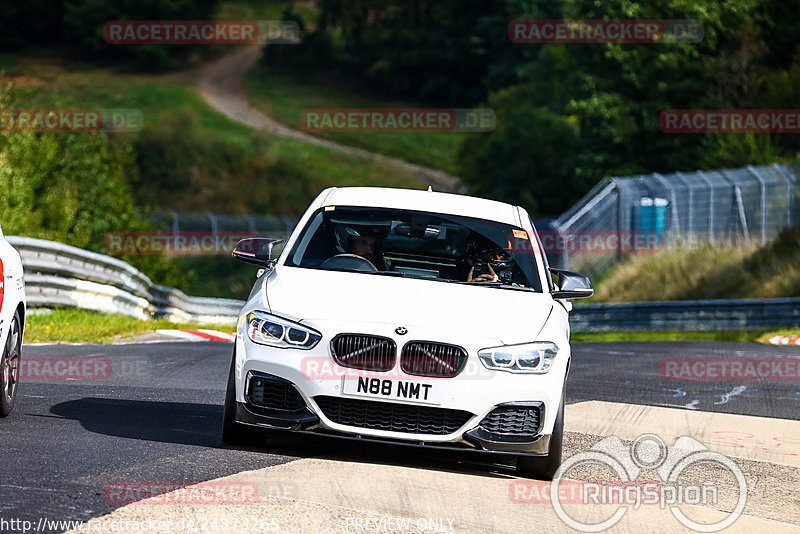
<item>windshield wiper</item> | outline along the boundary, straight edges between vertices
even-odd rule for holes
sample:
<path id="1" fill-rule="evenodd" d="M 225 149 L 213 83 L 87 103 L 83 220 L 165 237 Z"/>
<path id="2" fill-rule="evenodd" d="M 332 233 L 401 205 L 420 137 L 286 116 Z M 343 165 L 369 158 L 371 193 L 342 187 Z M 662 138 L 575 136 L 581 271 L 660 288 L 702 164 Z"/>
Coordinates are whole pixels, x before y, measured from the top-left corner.
<path id="1" fill-rule="evenodd" d="M 367 273 L 365 274 L 380 275 L 394 276 L 401 277 L 405 277 L 410 276 L 406 273 L 401 271 L 383 271 L 377 270 L 379 271 L 361 271 Z"/>

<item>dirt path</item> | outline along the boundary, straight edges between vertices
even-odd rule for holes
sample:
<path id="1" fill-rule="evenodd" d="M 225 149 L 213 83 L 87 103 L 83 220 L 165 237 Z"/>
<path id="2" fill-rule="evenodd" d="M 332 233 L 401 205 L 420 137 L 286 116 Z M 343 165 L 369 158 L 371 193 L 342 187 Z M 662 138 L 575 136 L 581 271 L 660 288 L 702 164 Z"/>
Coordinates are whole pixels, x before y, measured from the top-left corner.
<path id="1" fill-rule="evenodd" d="M 313 136 L 286 126 L 274 120 L 250 104 L 241 86 L 242 77 L 261 58 L 262 48 L 258 45 L 252 45 L 235 51 L 202 67 L 196 85 L 201 95 L 208 104 L 231 119 L 256 129 L 264 129 L 275 135 L 285 136 L 350 154 L 385 161 L 407 172 L 425 184 L 429 184 L 439 191 L 465 193 L 466 189 L 457 177 L 432 169 L 387 156 L 377 154 L 358 148 L 351 147 Z"/>

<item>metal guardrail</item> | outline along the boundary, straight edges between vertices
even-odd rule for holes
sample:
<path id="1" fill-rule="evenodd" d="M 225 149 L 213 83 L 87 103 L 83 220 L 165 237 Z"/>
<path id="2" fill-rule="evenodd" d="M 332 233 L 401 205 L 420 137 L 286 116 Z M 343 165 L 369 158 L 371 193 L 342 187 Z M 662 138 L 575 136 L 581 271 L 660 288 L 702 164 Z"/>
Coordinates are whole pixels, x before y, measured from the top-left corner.
<path id="1" fill-rule="evenodd" d="M 756 330 L 770 328 L 800 328 L 800 298 L 778 298 L 771 299 L 668 301 L 629 303 L 586 304 L 576 305 L 570 315 L 570 322 L 573 332 L 636 331 L 688 331 Z"/>
<path id="2" fill-rule="evenodd" d="M 31 238 L 8 236 L 7 240 L 19 251 L 23 264 L 28 307 L 67 307 L 122 314 L 141 319 L 153 317 L 164 318 L 175 322 L 228 323 L 234 322 L 244 302 L 239 300 L 195 297 L 191 297 L 176 289 L 156 285 L 145 275 L 127 263 L 111 257 L 55 242 Z"/>
<path id="3" fill-rule="evenodd" d="M 10 236 L 6 239 L 20 252 L 25 272 L 26 291 L 29 307 L 69 307 L 123 314 L 137 318 L 162 317 L 176 322 L 229 323 L 235 320 L 244 302 L 230 299 L 190 297 L 178 290 L 153 284 L 147 276 L 121 260 L 51 241 Z M 681 330 L 717 331 L 722 330 L 751 330 L 765 328 L 791 328 L 800 326 L 800 298 L 717 300 L 592 304 L 577 304 L 570 315 L 571 328 L 577 332 L 625 331 L 650 330 L 658 331 Z"/>

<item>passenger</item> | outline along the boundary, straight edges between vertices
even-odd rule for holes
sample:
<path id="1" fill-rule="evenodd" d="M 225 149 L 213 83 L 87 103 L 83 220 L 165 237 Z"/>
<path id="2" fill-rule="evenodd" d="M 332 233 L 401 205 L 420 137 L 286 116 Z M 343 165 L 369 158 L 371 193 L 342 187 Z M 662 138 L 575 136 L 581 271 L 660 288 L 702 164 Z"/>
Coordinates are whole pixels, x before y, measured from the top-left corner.
<path id="1" fill-rule="evenodd" d="M 499 282 L 500 278 L 494 270 L 490 262 L 495 261 L 500 261 L 505 260 L 508 256 L 506 252 L 499 248 L 495 248 L 485 251 L 479 255 L 487 260 L 484 264 L 488 269 L 488 273 L 481 273 L 473 277 L 477 263 L 471 267 L 467 278 L 467 282 Z"/>

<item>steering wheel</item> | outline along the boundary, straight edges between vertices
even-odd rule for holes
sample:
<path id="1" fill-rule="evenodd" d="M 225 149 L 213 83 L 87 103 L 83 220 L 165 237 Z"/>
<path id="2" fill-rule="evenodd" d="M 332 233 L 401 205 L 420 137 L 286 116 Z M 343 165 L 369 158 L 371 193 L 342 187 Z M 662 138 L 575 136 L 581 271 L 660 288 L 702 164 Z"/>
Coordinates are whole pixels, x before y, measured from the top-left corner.
<path id="1" fill-rule="evenodd" d="M 378 270 L 372 262 L 361 256 L 353 254 L 337 254 L 324 261 L 320 266 L 321 269 L 358 271 L 363 272 L 376 272 Z"/>

